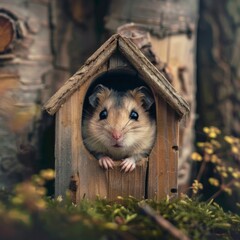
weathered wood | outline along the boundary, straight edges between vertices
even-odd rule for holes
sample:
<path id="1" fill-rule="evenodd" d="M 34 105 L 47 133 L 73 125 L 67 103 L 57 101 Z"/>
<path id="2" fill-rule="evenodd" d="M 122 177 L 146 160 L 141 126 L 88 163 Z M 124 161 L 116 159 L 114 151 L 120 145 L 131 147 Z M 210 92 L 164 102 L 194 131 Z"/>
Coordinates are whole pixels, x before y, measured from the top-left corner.
<path id="1" fill-rule="evenodd" d="M 125 68 L 130 70 L 130 69 L 135 71 L 135 70 L 130 64 L 127 60 L 127 59 L 122 56 L 117 50 L 111 57 L 109 60 L 108 65 L 108 71 L 115 70 L 123 69 Z"/>
<path id="2" fill-rule="evenodd" d="M 147 163 L 147 159 L 142 159 L 137 165 L 135 170 L 131 173 L 127 173 L 121 172 L 121 161 L 117 161 L 116 160 L 114 169 L 110 170 L 106 172 L 108 184 L 108 191 L 107 198 L 110 200 L 116 200 L 118 196 L 126 197 L 133 196 L 138 199 L 144 199 L 146 194 L 145 189 L 146 179 Z"/>
<path id="3" fill-rule="evenodd" d="M 169 164 L 168 168 L 169 182 L 169 196 L 176 196 L 178 191 L 178 167 L 179 147 L 179 122 L 177 118 L 176 114 L 172 109 L 168 107 L 167 110 L 167 117 L 168 115 L 167 123 L 168 139 L 167 137 L 168 145 L 168 152 L 169 159 L 168 157 Z"/>
<path id="4" fill-rule="evenodd" d="M 57 141 L 56 142 L 55 153 L 56 161 L 55 165 L 56 169 L 56 174 L 55 195 L 64 195 L 69 188 L 69 185 L 76 184 L 74 192 L 70 187 L 74 201 L 79 202 L 82 198 L 93 199 L 98 195 L 102 197 L 107 197 L 107 185 L 105 173 L 99 166 L 97 161 L 86 149 L 83 143 L 81 128 L 82 124 L 82 120 L 84 97 L 91 82 L 99 75 L 107 70 L 107 66 L 105 65 L 97 71 L 95 73 L 89 81 L 85 82 L 79 90 L 75 91 L 73 95 L 62 106 L 57 113 L 56 136 Z"/>
<path id="5" fill-rule="evenodd" d="M 167 103 L 162 100 L 160 96 L 155 96 L 156 111 L 157 133 L 156 141 L 149 157 L 148 188 L 148 198 L 155 199 L 161 199 L 169 193 L 169 186 L 168 165 L 168 159 L 167 157 L 168 147 L 167 128 L 164 126 L 167 126 Z"/>
<path id="6" fill-rule="evenodd" d="M 160 96 L 156 96 L 155 100 L 156 104 L 156 109 L 157 135 L 155 144 L 151 152 L 149 159 L 148 189 L 148 198 L 153 198 L 159 200 L 167 195 L 171 196 L 171 195 L 175 196 L 177 192 L 177 186 L 178 152 L 179 145 L 178 140 L 178 117 L 176 114 Z"/>
<path id="7" fill-rule="evenodd" d="M 72 155 L 72 130 L 69 124 L 71 124 L 71 114 L 70 99 L 61 109 L 56 116 L 56 127 L 55 134 L 56 132 L 55 151 L 55 169 L 56 173 L 55 184 L 55 197 L 60 195 L 65 196 L 66 191 L 69 187 L 70 179 L 72 175 L 72 166 L 73 162 Z"/>
<path id="8" fill-rule="evenodd" d="M 80 70 L 71 77 L 59 90 L 45 105 L 44 107 L 50 114 L 54 114 L 69 96 L 94 74 L 96 70 L 104 64 L 116 50 L 118 48 L 122 53 L 130 62 L 143 77 L 149 85 L 156 89 L 159 93 L 178 114 L 179 114 L 180 118 L 188 112 L 189 112 L 189 107 L 186 101 L 178 95 L 176 91 L 168 81 L 149 61 L 141 52 L 131 41 L 117 34 L 114 35 L 99 48 L 87 61 Z"/>

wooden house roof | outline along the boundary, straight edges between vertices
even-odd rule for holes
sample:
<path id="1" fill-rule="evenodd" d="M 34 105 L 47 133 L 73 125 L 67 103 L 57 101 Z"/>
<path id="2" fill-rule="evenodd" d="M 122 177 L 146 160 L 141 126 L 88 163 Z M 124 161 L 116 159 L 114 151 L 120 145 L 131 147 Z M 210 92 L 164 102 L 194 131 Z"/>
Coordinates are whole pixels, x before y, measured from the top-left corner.
<path id="1" fill-rule="evenodd" d="M 59 109 L 71 95 L 93 75 L 113 54 L 118 49 L 122 54 L 133 66 L 139 73 L 145 81 L 149 85 L 177 112 L 180 117 L 182 117 L 189 112 L 189 106 L 187 102 L 180 96 L 169 82 L 157 69 L 144 55 L 136 46 L 131 40 L 125 38 L 118 34 L 115 34 L 104 43 L 85 63 L 72 77 L 68 79 L 65 83 L 48 101 L 44 106 L 44 108 L 48 113 L 52 115 L 56 113 Z"/>

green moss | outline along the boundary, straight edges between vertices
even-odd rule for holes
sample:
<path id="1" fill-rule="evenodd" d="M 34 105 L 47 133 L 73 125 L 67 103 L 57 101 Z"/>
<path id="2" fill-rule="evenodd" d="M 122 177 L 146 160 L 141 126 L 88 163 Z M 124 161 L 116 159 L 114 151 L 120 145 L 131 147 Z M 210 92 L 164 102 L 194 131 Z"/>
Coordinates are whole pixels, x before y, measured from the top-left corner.
<path id="1" fill-rule="evenodd" d="M 174 239 L 171 234 L 156 224 L 152 219 L 145 215 L 139 206 L 139 203 L 145 203 L 149 205 L 159 214 L 169 221 L 176 227 L 192 239 L 209 239 L 213 237 L 217 237 L 217 239 L 232 239 L 240 233 L 240 217 L 234 214 L 224 212 L 222 208 L 213 202 L 209 203 L 201 202 L 185 197 L 173 201 L 165 200 L 158 202 L 151 200 L 138 201 L 134 198 L 120 199 L 116 202 L 108 202 L 107 200 L 99 199 L 92 201 L 83 200 L 77 205 L 72 204 L 71 201 L 46 200 L 46 208 L 38 210 L 21 206 L 16 206 L 8 202 L 0 203 L 0 216 L 1 228 L 9 231 L 0 231 L 0 239 L 20 239 L 38 235 L 40 239 L 59 239 L 57 240 L 91 239 Z M 10 219 L 9 212 L 13 212 L 13 208 L 15 212 Z M 7 235 L 11 232 L 11 236 Z"/>

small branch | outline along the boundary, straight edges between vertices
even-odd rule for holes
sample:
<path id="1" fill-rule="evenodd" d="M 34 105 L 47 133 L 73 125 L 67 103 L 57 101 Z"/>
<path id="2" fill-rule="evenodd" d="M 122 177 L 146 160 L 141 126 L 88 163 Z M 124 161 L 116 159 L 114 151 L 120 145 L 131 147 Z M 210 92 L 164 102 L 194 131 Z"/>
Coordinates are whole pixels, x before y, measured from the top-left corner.
<path id="1" fill-rule="evenodd" d="M 190 238 L 183 233 L 183 232 L 178 229 L 168 221 L 165 219 L 160 215 L 155 212 L 149 205 L 145 204 L 138 205 L 144 213 L 155 221 L 160 227 L 169 232 L 169 234 L 176 238 L 176 239 L 183 240 L 190 240 Z"/>
<path id="2" fill-rule="evenodd" d="M 196 181 L 197 180 L 199 183 L 202 176 L 206 166 L 206 162 L 204 159 L 203 161 L 200 168 Z"/>
<path id="3" fill-rule="evenodd" d="M 212 199 L 216 199 L 224 190 L 226 188 L 231 186 L 235 181 L 235 179 L 232 180 L 227 184 L 223 186 L 221 186 L 221 188 L 206 201 L 208 202 L 212 200 Z"/>

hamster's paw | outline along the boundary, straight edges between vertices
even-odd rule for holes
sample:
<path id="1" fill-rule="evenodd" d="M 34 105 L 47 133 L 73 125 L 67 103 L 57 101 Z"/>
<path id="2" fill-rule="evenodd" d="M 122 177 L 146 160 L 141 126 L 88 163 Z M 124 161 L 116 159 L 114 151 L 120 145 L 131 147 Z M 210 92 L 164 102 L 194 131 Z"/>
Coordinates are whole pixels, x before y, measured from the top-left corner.
<path id="1" fill-rule="evenodd" d="M 121 171 L 122 171 L 126 172 L 124 173 L 131 172 L 135 169 L 136 165 L 136 163 L 135 159 L 134 159 L 130 157 L 131 158 L 128 158 L 124 159 L 122 163 L 121 164 Z"/>
<path id="2" fill-rule="evenodd" d="M 103 168 L 107 170 L 110 168 L 113 169 L 114 165 L 114 162 L 113 161 L 110 157 L 104 156 L 100 158 L 99 161 L 99 165 Z"/>

